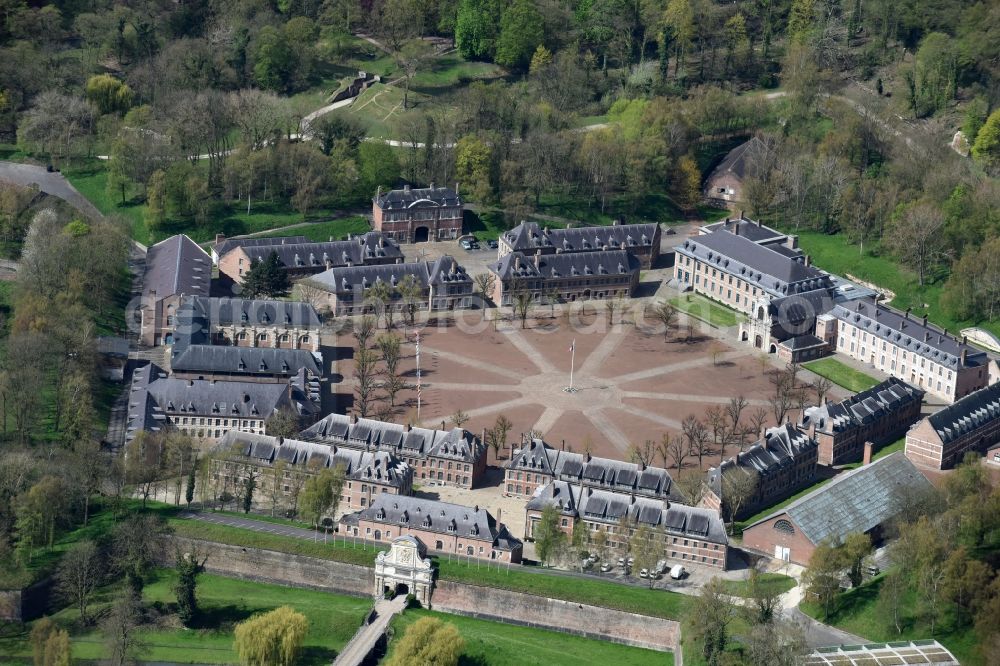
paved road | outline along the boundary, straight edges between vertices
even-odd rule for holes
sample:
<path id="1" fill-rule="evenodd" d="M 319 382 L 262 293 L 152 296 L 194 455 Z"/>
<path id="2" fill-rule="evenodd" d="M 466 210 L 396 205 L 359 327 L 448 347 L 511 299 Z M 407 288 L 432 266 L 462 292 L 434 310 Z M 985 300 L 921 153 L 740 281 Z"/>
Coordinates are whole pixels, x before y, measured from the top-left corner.
<path id="1" fill-rule="evenodd" d="M 84 215 L 92 219 L 102 218 L 100 211 L 87 199 L 77 191 L 61 173 L 49 172 L 43 167 L 3 161 L 0 164 L 0 179 L 27 187 L 37 185 L 41 191 L 64 200 Z"/>
<path id="2" fill-rule="evenodd" d="M 300 539 L 317 540 L 321 538 L 320 534 L 312 530 L 258 520 L 241 518 L 235 516 L 218 514 L 210 512 L 185 511 L 180 514 L 181 518 L 189 519 L 241 528 L 264 533 L 275 534 Z"/>
<path id="3" fill-rule="evenodd" d="M 375 604 L 375 619 L 369 624 L 362 626 L 333 662 L 334 666 L 359 666 L 372 651 L 379 640 L 384 634 L 392 618 L 404 610 L 406 603 L 406 595 L 397 595 L 393 600 L 380 599 Z"/>
<path id="4" fill-rule="evenodd" d="M 796 607 L 784 611 L 785 617 L 794 621 L 801 625 L 805 633 L 806 644 L 811 647 L 822 647 L 838 645 L 855 645 L 869 643 L 869 640 L 822 623 L 806 615 Z"/>

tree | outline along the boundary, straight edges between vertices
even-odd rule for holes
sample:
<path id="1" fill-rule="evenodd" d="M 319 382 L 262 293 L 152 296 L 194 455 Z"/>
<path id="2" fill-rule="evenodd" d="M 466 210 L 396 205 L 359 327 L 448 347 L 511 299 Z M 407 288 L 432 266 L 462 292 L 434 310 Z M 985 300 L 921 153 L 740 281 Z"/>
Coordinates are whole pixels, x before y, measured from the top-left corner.
<path id="1" fill-rule="evenodd" d="M 39 94 L 35 99 L 32 107 L 23 114 L 18 127 L 18 138 L 21 143 L 49 155 L 54 163 L 65 157 L 81 153 L 84 140 L 92 135 L 93 127 L 93 114 L 92 107 L 79 97 L 69 96 L 51 90 Z"/>
<path id="2" fill-rule="evenodd" d="M 183 553 L 177 549 L 175 556 L 177 575 L 177 581 L 174 587 L 174 592 L 177 600 L 178 616 L 186 628 L 191 626 L 198 613 L 196 590 L 198 574 L 202 572 L 208 557 L 206 554 L 199 562 L 199 554 L 197 550 Z"/>
<path id="3" fill-rule="evenodd" d="M 685 52 L 691 45 L 694 34 L 694 12 L 692 8 L 691 0 L 669 0 L 664 15 L 664 22 L 670 28 L 675 52 L 675 76 L 678 75 L 683 62 Z"/>
<path id="4" fill-rule="evenodd" d="M 144 579 L 161 548 L 161 538 L 167 528 L 160 517 L 148 514 L 136 514 L 128 517 L 116 525 L 111 536 L 111 567 L 119 576 L 124 576 L 134 596 L 140 594 L 144 585 Z"/>
<path id="5" fill-rule="evenodd" d="M 723 510 L 728 517 L 730 532 L 737 517 L 744 508 L 749 505 L 757 492 L 759 479 L 755 469 L 744 469 L 738 466 L 731 466 L 725 468 L 722 474 L 721 485 Z"/>
<path id="6" fill-rule="evenodd" d="M 685 503 L 696 507 L 701 501 L 704 496 L 705 490 L 705 485 L 703 477 L 700 471 L 696 471 L 676 478 L 674 482 L 686 499 Z"/>
<path id="7" fill-rule="evenodd" d="M 240 131 L 243 142 L 252 150 L 260 150 L 266 142 L 280 135 L 284 114 L 281 98 L 270 92 L 253 89 L 243 89 L 229 94 L 228 101 L 229 109 L 233 119 Z M 323 151 L 328 155 L 330 151 Z"/>
<path id="8" fill-rule="evenodd" d="M 810 558 L 809 564 L 804 573 L 802 581 L 808 593 L 817 600 L 823 609 L 824 618 L 830 617 L 833 602 L 840 589 L 840 574 L 843 568 L 843 559 L 836 546 L 828 540 L 824 540 L 816 548 Z"/>
<path id="9" fill-rule="evenodd" d="M 79 621 L 82 626 L 89 622 L 88 607 L 91 599 L 96 589 L 101 583 L 103 575 L 103 557 L 95 543 L 89 540 L 83 540 L 72 545 L 63 556 L 59 563 L 56 573 L 56 581 L 57 589 L 61 597 L 75 606 L 79 613 Z"/>
<path id="10" fill-rule="evenodd" d="M 792 41 L 802 43 L 807 41 L 814 25 L 814 20 L 815 10 L 814 6 L 815 0 L 793 0 L 788 20 L 787 34 Z"/>
<path id="11" fill-rule="evenodd" d="M 387 666 L 409 666 L 413 664 L 433 664 L 437 666 L 457 666 L 465 646 L 464 640 L 454 625 L 433 617 L 422 617 L 408 627 L 393 649 L 392 656 L 387 662 Z"/>
<path id="12" fill-rule="evenodd" d="M 923 287 L 928 275 L 938 264 L 943 255 L 944 237 L 941 232 L 945 224 L 945 218 L 941 210 L 935 204 L 927 202 L 918 202 L 907 207 L 902 215 L 897 215 L 890 223 L 886 236 L 887 243 L 900 261 L 917 272 L 919 285 Z"/>
<path id="13" fill-rule="evenodd" d="M 402 303 L 404 316 L 408 325 L 413 326 L 415 322 L 416 313 L 423 303 L 424 288 L 413 274 L 406 274 L 398 283 L 396 288 Z"/>
<path id="14" fill-rule="evenodd" d="M 373 193 L 380 187 L 391 187 L 399 180 L 401 170 L 398 158 L 391 147 L 381 142 L 366 141 L 360 144 L 357 151 L 358 157 L 360 187 L 367 195 Z"/>
<path id="15" fill-rule="evenodd" d="M 513 427 L 511 422 L 505 415 L 501 414 L 497 418 L 492 428 L 487 431 L 488 445 L 493 448 L 495 457 L 499 460 L 499 455 L 500 449 L 506 447 L 506 442 L 508 434 Z"/>
<path id="16" fill-rule="evenodd" d="M 368 344 L 377 326 L 377 320 L 372 315 L 363 315 L 361 319 L 353 323 L 352 332 L 357 342 L 358 350 L 364 350 L 368 348 Z"/>
<path id="17" fill-rule="evenodd" d="M 265 420 L 265 431 L 269 436 L 284 438 L 292 438 L 301 430 L 301 421 L 299 416 L 293 409 L 286 407 L 280 408 Z"/>
<path id="18" fill-rule="evenodd" d="M 343 465 L 338 465 L 333 469 L 324 469 L 306 481 L 301 499 L 302 515 L 309 520 L 317 530 L 323 516 L 336 514 L 338 508 L 343 486 L 345 479 L 345 471 Z"/>
<path id="19" fill-rule="evenodd" d="M 271 467 L 270 478 L 267 488 L 271 507 L 270 514 L 274 518 L 279 500 L 282 496 L 283 492 L 283 485 L 287 468 L 287 461 L 279 459 L 274 462 Z M 296 475 L 301 477 L 301 474 Z"/>
<path id="20" fill-rule="evenodd" d="M 463 411 L 459 408 L 450 418 L 451 421 L 455 428 L 460 428 L 468 421 L 470 417 Z"/>
<path id="21" fill-rule="evenodd" d="M 265 26 L 257 33 L 257 48 L 254 57 L 253 71 L 255 80 L 263 88 L 278 92 L 287 91 L 290 87 L 297 60 L 294 49 L 281 29 L 271 26 Z"/>
<path id="22" fill-rule="evenodd" d="M 492 272 L 487 271 L 475 275 L 473 279 L 475 284 L 479 291 L 484 302 L 488 302 L 491 300 L 496 278 Z"/>
<path id="23" fill-rule="evenodd" d="M 375 311 L 376 318 L 380 317 L 384 319 L 387 331 L 393 327 L 394 311 L 392 302 L 395 294 L 395 287 L 378 278 L 373 285 L 366 290 L 364 295 L 366 300 L 371 304 Z"/>
<path id="24" fill-rule="evenodd" d="M 868 534 L 856 532 L 851 532 L 845 536 L 844 540 L 839 549 L 841 557 L 848 570 L 848 576 L 852 587 L 859 587 L 863 581 L 864 563 L 873 550 L 871 540 Z"/>
<path id="25" fill-rule="evenodd" d="M 667 342 L 671 329 L 675 328 L 677 323 L 677 312 L 675 307 L 665 301 L 660 301 L 653 307 L 652 316 L 663 328 L 664 342 Z"/>
<path id="26" fill-rule="evenodd" d="M 612 326 L 614 325 L 615 315 L 616 311 L 621 312 L 624 307 L 622 300 L 619 296 L 614 298 L 611 298 L 604 301 L 604 305 L 608 316 L 608 324 Z"/>
<path id="27" fill-rule="evenodd" d="M 242 482 L 243 486 L 242 507 L 245 514 L 248 514 L 252 508 L 254 493 L 257 487 L 257 474 L 251 469 L 246 477 Z"/>
<path id="28" fill-rule="evenodd" d="M 692 454 L 698 456 L 699 464 L 700 468 L 702 465 L 703 457 L 708 451 L 708 442 L 709 440 L 708 431 L 704 423 L 692 414 L 684 418 L 682 422 L 682 430 L 688 446 L 688 451 Z"/>
<path id="29" fill-rule="evenodd" d="M 695 161 L 690 155 L 684 155 L 678 160 L 675 178 L 671 182 L 671 192 L 674 201 L 683 211 L 692 211 L 702 199 L 701 190 L 701 174 Z"/>
<path id="30" fill-rule="evenodd" d="M 644 468 L 653 464 L 654 458 L 656 451 L 656 446 L 653 440 L 647 439 L 640 445 L 630 445 L 628 452 L 628 456 L 631 461 L 639 464 Z"/>
<path id="31" fill-rule="evenodd" d="M 811 385 L 816 395 L 817 405 L 822 405 L 827 395 L 833 386 L 833 382 L 824 377 L 818 377 Z"/>
<path id="32" fill-rule="evenodd" d="M 248 271 L 243 275 L 242 288 L 242 295 L 246 298 L 270 298 L 279 297 L 287 294 L 290 288 L 287 274 L 278 257 L 277 252 L 272 251 L 268 257 L 262 261 L 258 260 L 253 260 Z"/>
<path id="33" fill-rule="evenodd" d="M 113 666 L 125 666 L 134 662 L 137 657 L 145 650 L 145 646 L 141 639 L 138 629 L 141 622 L 142 607 L 140 598 L 130 590 L 125 590 L 115 601 L 112 605 L 102 624 L 102 632 L 105 637 L 105 654 Z"/>
<path id="34" fill-rule="evenodd" d="M 377 358 L 374 352 L 368 349 L 362 348 L 355 353 L 354 362 L 355 394 L 356 398 L 355 407 L 356 412 L 362 417 L 367 417 L 373 397 L 373 393 L 377 385 L 376 379 L 377 375 L 376 367 L 377 363 Z"/>
<path id="35" fill-rule="evenodd" d="M 71 666 L 71 652 L 69 635 L 67 631 L 58 627 L 48 617 L 43 617 L 35 622 L 30 634 L 33 656 L 33 662 L 35 666 Z"/>
<path id="36" fill-rule="evenodd" d="M 542 17 L 532 0 L 514 0 L 502 13 L 500 25 L 500 34 L 497 43 L 495 58 L 496 63 L 509 69 L 522 70 L 527 69 L 536 50 L 544 41 Z"/>
<path id="37" fill-rule="evenodd" d="M 1000 108 L 991 113 L 976 135 L 971 148 L 971 155 L 975 161 L 991 172 L 1000 164 Z"/>
<path id="38" fill-rule="evenodd" d="M 460 0 L 455 23 L 455 40 L 458 50 L 464 59 L 491 59 L 495 53 L 501 15 L 499 3 L 494 0 L 483 2 L 476 0 Z"/>
<path id="39" fill-rule="evenodd" d="M 189 467 L 186 485 L 185 499 L 189 508 L 194 498 L 196 483 L 196 478 L 198 467 L 198 463 L 197 456 L 191 460 Z"/>
<path id="40" fill-rule="evenodd" d="M 746 583 L 747 593 L 743 613 L 748 623 L 752 626 L 768 624 L 775 621 L 781 610 L 780 592 L 766 583 L 759 568 L 755 566 L 750 568 Z"/>
<path id="41" fill-rule="evenodd" d="M 702 656 L 707 663 L 714 666 L 719 663 L 728 641 L 728 627 L 735 618 L 737 610 L 730 596 L 726 591 L 721 580 L 713 577 L 701 590 L 691 607 L 689 619 L 693 637 L 702 644 Z"/>
<path id="42" fill-rule="evenodd" d="M 492 159 L 492 150 L 489 144 L 474 135 L 465 135 L 458 140 L 455 147 L 455 171 L 456 177 L 462 184 L 462 189 L 477 201 L 486 201 L 491 197 L 492 193 L 490 174 Z"/>
<path id="43" fill-rule="evenodd" d="M 87 79 L 85 97 L 94 104 L 102 115 L 111 113 L 124 114 L 132 105 L 134 94 L 128 85 L 109 74 L 98 74 Z"/>
<path id="44" fill-rule="evenodd" d="M 560 552 L 567 537 L 560 527 L 560 513 L 554 505 L 549 504 L 543 509 L 540 519 L 534 526 L 532 532 L 535 542 L 535 550 L 540 561 L 545 564 L 549 564 L 554 554 Z"/>
<path id="45" fill-rule="evenodd" d="M 989 565 L 982 561 L 971 557 L 964 546 L 960 546 L 949 555 L 944 567 L 944 596 L 955 605 L 957 624 L 964 625 L 970 621 L 985 599 L 992 576 L 992 571 Z"/>
<path id="46" fill-rule="evenodd" d="M 705 410 L 705 421 L 712 434 L 712 444 L 721 445 L 720 457 L 724 457 L 725 453 L 725 445 L 728 438 L 727 428 L 728 418 L 723 406 L 714 405 Z"/>
<path id="47" fill-rule="evenodd" d="M 236 625 L 234 632 L 234 646 L 241 664 L 245 666 L 257 666 L 265 664 L 276 666 L 293 666 L 301 651 L 309 626 L 307 617 L 288 606 L 281 606 L 269 612 L 256 615 Z"/>
<path id="48" fill-rule="evenodd" d="M 640 570 L 645 569 L 649 572 L 654 571 L 657 563 L 663 553 L 662 545 L 664 536 L 660 530 L 652 528 L 645 524 L 641 524 L 631 538 L 631 553 L 634 560 L 633 570 Z M 656 580 L 653 575 L 649 575 L 647 581 L 651 590 Z"/>
<path id="49" fill-rule="evenodd" d="M 530 313 L 533 301 L 530 294 L 525 291 L 520 291 L 514 294 L 511 303 L 514 316 L 519 319 L 522 329 L 526 328 L 526 321 Z"/>
<path id="50" fill-rule="evenodd" d="M 882 618 L 896 630 L 897 634 L 902 634 L 902 610 L 903 598 L 907 588 L 906 582 L 898 569 L 894 569 L 886 573 L 882 581 L 876 603 L 876 617 Z"/>
<path id="51" fill-rule="evenodd" d="M 668 458 L 673 461 L 675 467 L 679 472 L 682 467 L 684 460 L 691 451 L 686 438 L 676 436 L 672 436 L 668 433 L 664 433 L 661 438 L 660 449 L 661 456 L 663 457 L 665 466 Z"/>

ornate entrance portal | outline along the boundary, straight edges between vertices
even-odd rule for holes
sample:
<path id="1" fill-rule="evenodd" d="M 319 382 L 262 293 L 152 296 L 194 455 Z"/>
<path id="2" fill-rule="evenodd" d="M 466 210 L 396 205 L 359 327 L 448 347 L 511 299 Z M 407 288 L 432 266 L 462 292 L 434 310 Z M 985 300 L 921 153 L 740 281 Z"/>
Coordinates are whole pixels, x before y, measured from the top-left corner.
<path id="1" fill-rule="evenodd" d="M 412 593 L 424 607 L 429 607 L 433 584 L 433 574 L 431 562 L 426 556 L 426 547 L 420 540 L 412 536 L 402 536 L 393 540 L 389 552 L 380 552 L 376 558 L 374 596 L 381 597 L 387 589 L 403 594 Z"/>

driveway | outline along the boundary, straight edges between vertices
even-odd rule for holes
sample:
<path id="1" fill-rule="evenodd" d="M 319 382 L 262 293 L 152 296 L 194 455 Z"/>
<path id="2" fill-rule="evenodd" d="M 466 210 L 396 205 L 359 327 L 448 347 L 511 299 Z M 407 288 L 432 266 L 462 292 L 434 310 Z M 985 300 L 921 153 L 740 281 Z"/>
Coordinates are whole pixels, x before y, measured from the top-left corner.
<path id="1" fill-rule="evenodd" d="M 93 204 L 77 191 L 61 173 L 47 171 L 44 167 L 5 161 L 0 163 L 0 179 L 9 182 L 26 187 L 37 186 L 42 192 L 62 199 L 88 218 L 95 219 L 101 218 L 102 214 Z"/>

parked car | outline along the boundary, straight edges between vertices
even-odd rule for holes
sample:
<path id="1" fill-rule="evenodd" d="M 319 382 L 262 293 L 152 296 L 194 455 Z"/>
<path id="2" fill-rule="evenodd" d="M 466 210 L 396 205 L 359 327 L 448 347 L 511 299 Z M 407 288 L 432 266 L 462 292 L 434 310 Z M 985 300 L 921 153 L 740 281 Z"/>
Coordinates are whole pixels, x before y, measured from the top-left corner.
<path id="1" fill-rule="evenodd" d="M 644 568 L 640 570 L 639 575 L 642 578 L 648 578 L 650 575 L 649 571 L 645 568 Z"/>
<path id="2" fill-rule="evenodd" d="M 625 564 L 626 562 L 624 557 L 619 557 L 617 562 L 619 566 L 625 566 Z"/>
<path id="3" fill-rule="evenodd" d="M 606 562 L 602 563 L 600 568 L 601 572 L 607 573 L 607 572 L 611 571 L 612 567 L 611 563 Z"/>
<path id="4" fill-rule="evenodd" d="M 662 574 L 666 572 L 669 568 L 668 563 L 665 559 L 660 559 L 656 564 L 654 571 L 658 574 Z"/>
<path id="5" fill-rule="evenodd" d="M 473 248 L 473 241 L 469 239 L 461 239 L 460 242 L 460 246 L 464 249 L 468 251 Z"/>
<path id="6" fill-rule="evenodd" d="M 498 241 L 492 239 L 487 241 L 487 247 L 490 249 L 498 249 Z"/>
<path id="7" fill-rule="evenodd" d="M 683 566 L 678 564 L 673 566 L 670 570 L 670 577 L 675 580 L 679 580 L 686 576 L 686 571 Z"/>
<path id="8" fill-rule="evenodd" d="M 876 576 L 880 574 L 880 570 L 879 566 L 875 564 L 868 565 L 867 571 L 868 575 L 872 577 Z"/>

